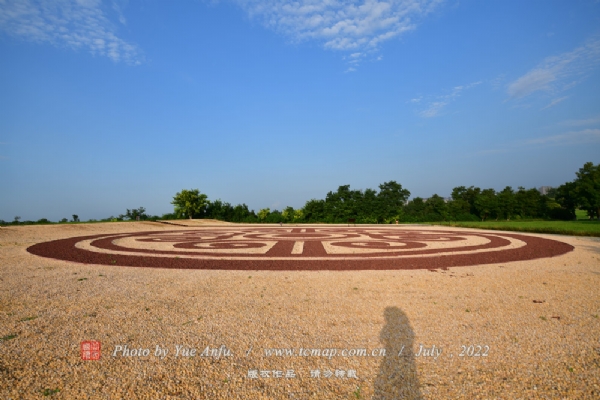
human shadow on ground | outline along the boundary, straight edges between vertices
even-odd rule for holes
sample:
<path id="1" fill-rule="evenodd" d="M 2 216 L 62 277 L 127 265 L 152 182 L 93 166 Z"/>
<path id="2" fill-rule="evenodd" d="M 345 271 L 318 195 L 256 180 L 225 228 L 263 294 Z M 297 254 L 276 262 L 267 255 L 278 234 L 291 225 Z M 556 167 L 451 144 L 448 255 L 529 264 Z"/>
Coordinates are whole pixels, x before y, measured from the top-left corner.
<path id="1" fill-rule="evenodd" d="M 419 400 L 423 399 L 420 388 L 413 351 L 414 332 L 405 313 L 397 307 L 387 307 L 384 312 L 385 324 L 380 335 L 381 342 L 385 344 L 385 355 L 380 366 L 380 370 L 374 384 L 374 394 L 372 398 L 377 400 L 390 399 L 404 399 Z"/>

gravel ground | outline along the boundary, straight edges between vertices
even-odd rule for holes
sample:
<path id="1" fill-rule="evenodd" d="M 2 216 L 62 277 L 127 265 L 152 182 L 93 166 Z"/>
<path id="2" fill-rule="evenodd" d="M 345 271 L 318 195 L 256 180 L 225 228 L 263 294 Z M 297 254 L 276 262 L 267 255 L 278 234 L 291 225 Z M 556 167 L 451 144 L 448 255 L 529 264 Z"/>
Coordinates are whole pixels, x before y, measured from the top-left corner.
<path id="1" fill-rule="evenodd" d="M 542 235 L 575 246 L 574 251 L 552 258 L 435 270 L 311 271 L 249 271 L 175 270 L 72 263 L 35 256 L 25 250 L 34 243 L 94 234 L 179 229 L 173 225 L 144 222 L 8 227 L 0 228 L 0 399 L 54 398 L 59 399 L 380 399 L 499 398 L 600 399 L 600 242 L 591 238 Z M 101 360 L 81 360 L 80 342 L 101 341 Z M 296 356 L 266 356 L 265 351 L 272 348 L 293 349 Z"/>

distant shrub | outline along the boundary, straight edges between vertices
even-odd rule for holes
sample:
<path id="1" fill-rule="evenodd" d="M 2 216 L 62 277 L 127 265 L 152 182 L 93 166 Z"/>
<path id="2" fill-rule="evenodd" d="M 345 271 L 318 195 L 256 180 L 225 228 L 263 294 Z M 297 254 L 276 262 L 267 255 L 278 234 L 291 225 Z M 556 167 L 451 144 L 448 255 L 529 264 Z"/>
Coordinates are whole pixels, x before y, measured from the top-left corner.
<path id="1" fill-rule="evenodd" d="M 363 217 L 359 218 L 356 218 L 356 223 L 367 224 L 377 224 L 378 222 L 377 218 L 375 217 Z"/>
<path id="2" fill-rule="evenodd" d="M 477 221 L 481 220 L 475 215 L 471 214 L 466 214 L 462 213 L 464 214 L 459 214 L 452 218 L 451 217 L 452 221 L 464 221 L 469 222 L 473 221 Z"/>
<path id="3" fill-rule="evenodd" d="M 562 220 L 567 221 L 576 219 L 576 215 L 574 213 L 567 209 L 563 208 L 554 208 L 548 211 L 550 212 L 548 213 L 550 218 L 556 220 Z"/>

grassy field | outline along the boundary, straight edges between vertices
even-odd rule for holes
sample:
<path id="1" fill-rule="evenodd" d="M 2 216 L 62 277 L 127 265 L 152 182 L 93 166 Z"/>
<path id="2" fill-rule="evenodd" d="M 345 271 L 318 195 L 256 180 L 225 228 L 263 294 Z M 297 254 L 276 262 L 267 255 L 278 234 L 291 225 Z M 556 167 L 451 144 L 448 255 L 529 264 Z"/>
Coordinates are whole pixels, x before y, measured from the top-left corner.
<path id="1" fill-rule="evenodd" d="M 600 221 L 578 220 L 574 221 L 550 221 L 540 220 L 518 221 L 496 221 L 474 222 L 440 222 L 434 224 L 439 225 L 483 229 L 543 233 L 558 234 L 580 236 L 593 236 L 600 237 Z"/>

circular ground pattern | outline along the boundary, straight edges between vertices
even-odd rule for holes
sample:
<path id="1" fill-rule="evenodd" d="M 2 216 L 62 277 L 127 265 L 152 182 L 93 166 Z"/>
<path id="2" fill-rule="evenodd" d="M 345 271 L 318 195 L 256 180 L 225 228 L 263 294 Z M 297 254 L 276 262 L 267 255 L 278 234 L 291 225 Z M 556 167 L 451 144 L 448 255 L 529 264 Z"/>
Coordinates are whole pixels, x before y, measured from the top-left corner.
<path id="1" fill-rule="evenodd" d="M 416 229 L 356 227 L 352 228 L 331 227 L 303 228 L 270 228 L 228 227 L 186 230 L 98 235 L 69 238 L 36 244 L 27 249 L 30 253 L 40 256 L 81 263 L 141 267 L 191 269 L 256 270 L 355 270 L 432 269 L 536 259 L 561 255 L 573 250 L 571 245 L 558 241 L 532 236 L 494 232 L 420 230 Z"/>

